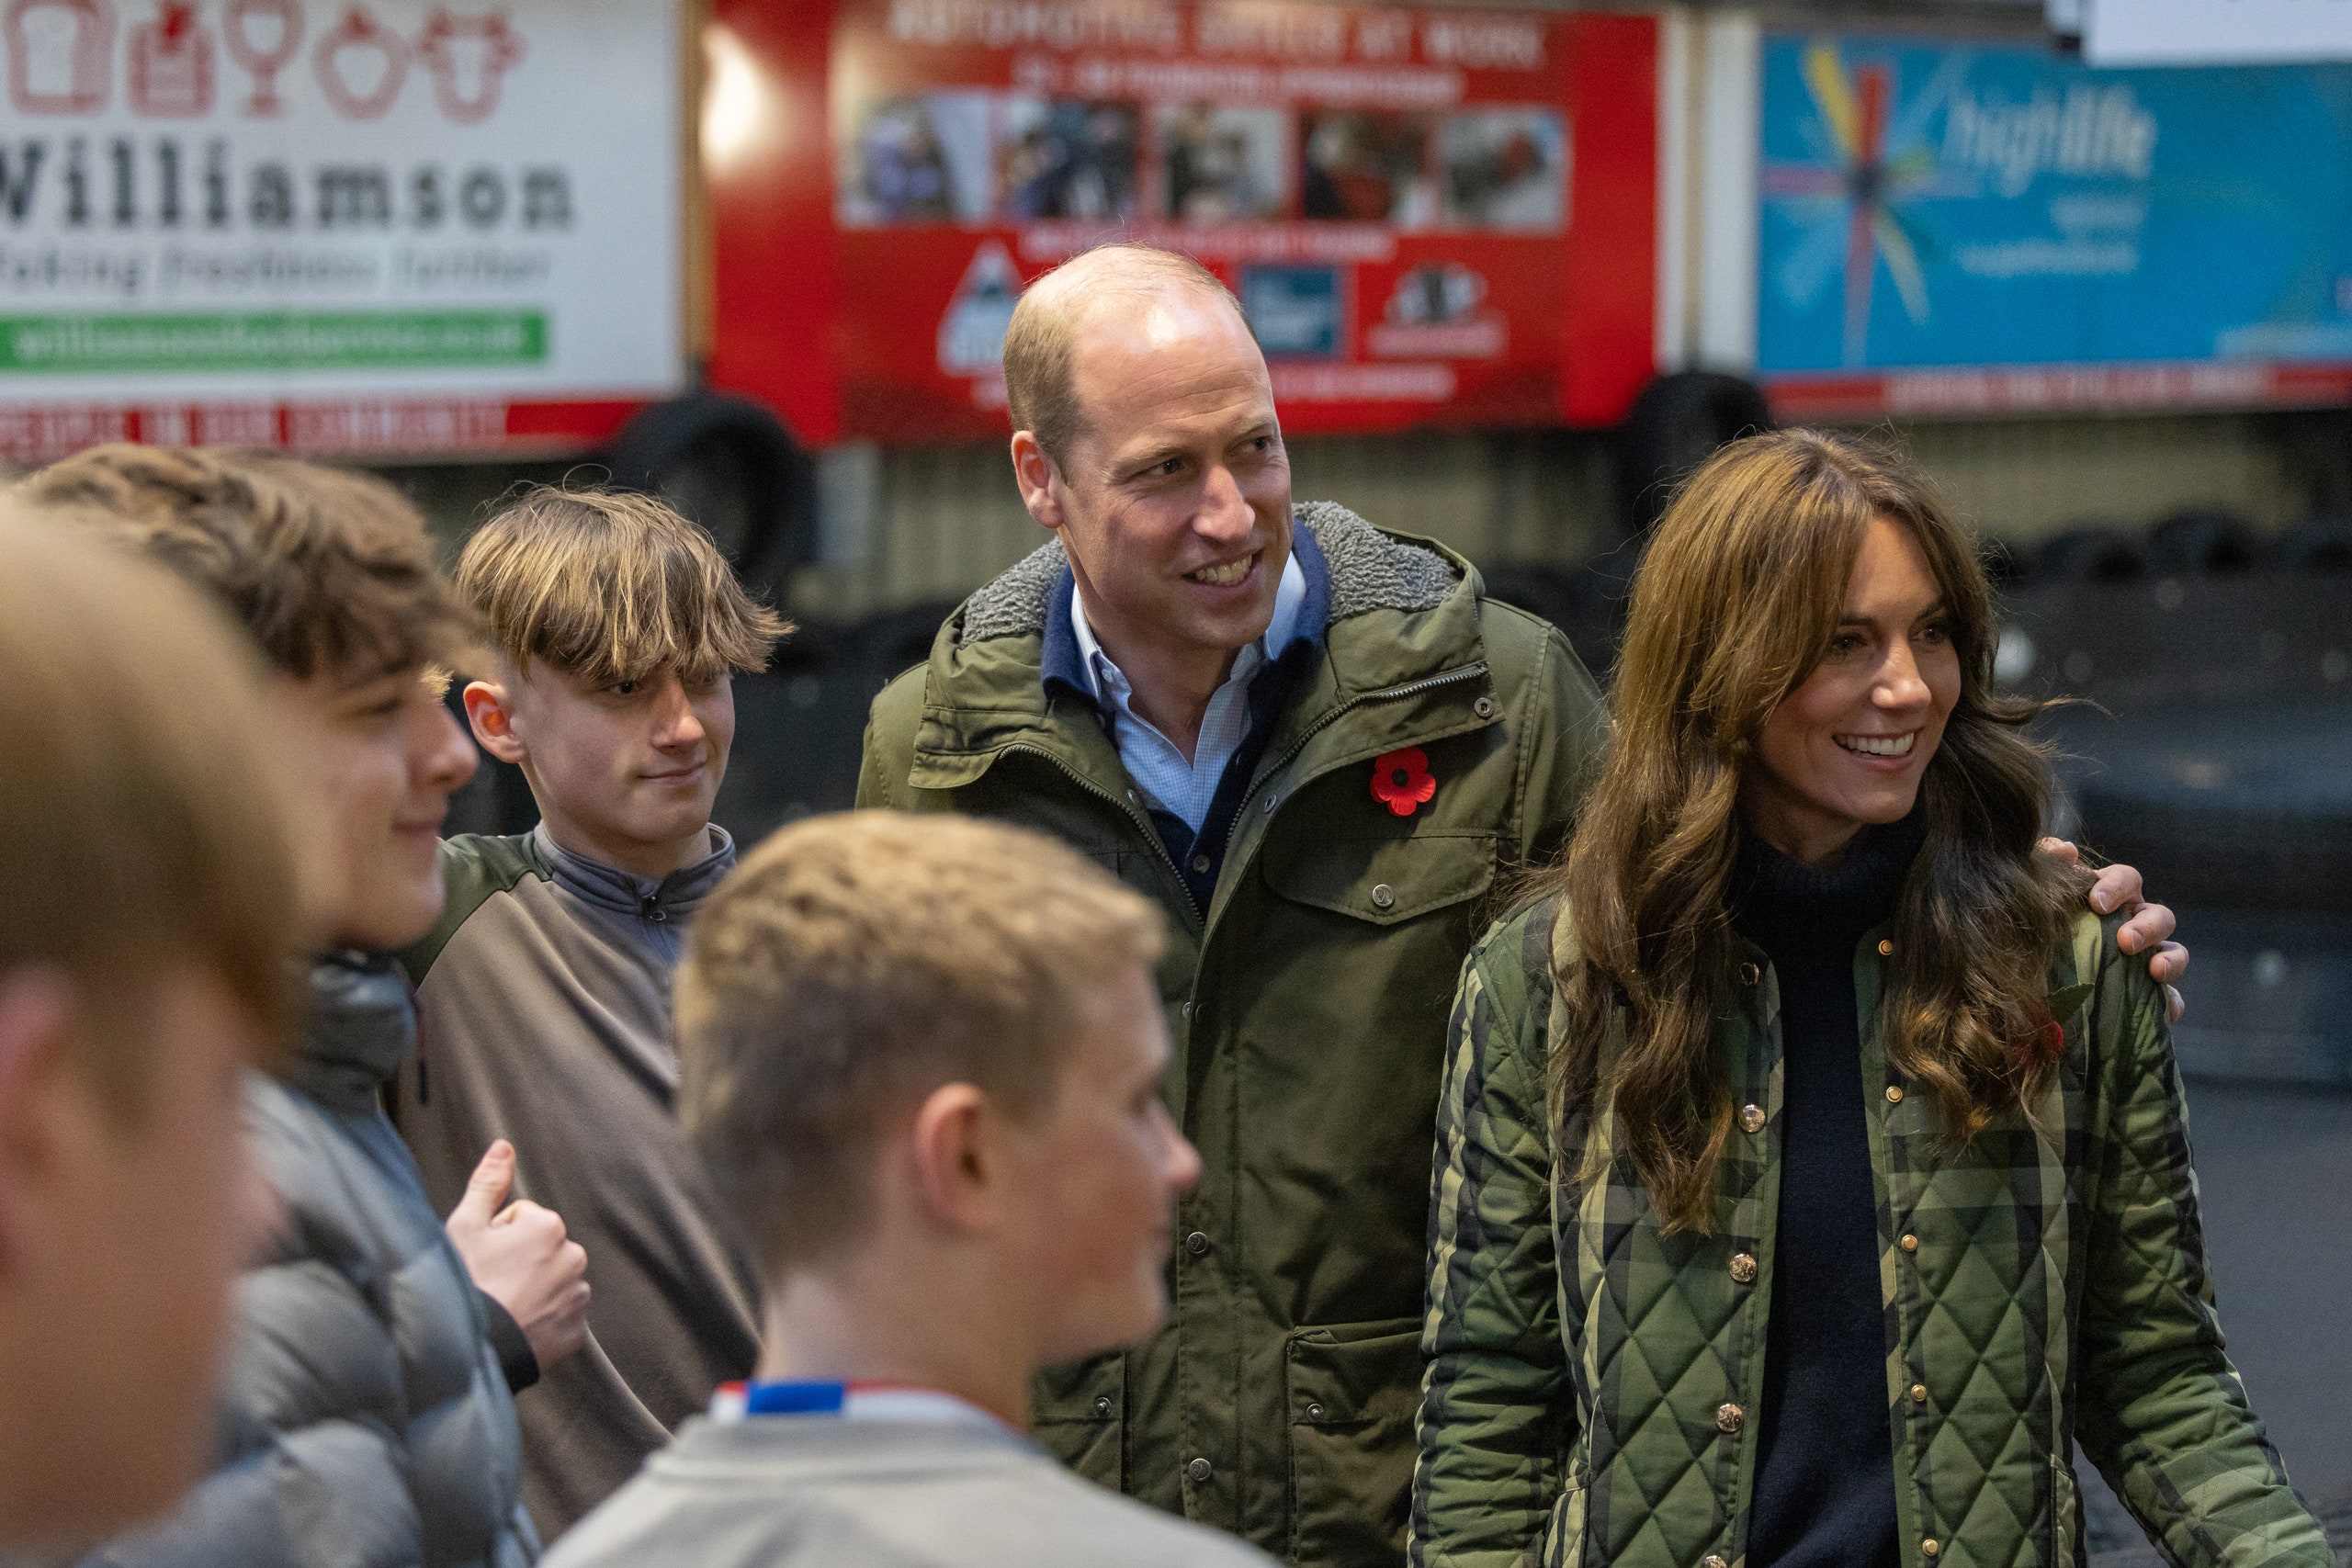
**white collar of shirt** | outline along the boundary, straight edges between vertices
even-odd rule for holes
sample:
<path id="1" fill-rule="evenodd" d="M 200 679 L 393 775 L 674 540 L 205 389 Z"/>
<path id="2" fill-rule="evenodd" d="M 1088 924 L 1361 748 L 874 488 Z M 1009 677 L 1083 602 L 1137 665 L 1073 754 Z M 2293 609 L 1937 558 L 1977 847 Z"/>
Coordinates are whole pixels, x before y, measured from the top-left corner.
<path id="1" fill-rule="evenodd" d="M 1304 572 L 1294 551 L 1287 557 L 1268 627 L 1261 638 L 1242 650 L 1230 678 L 1249 679 L 1260 662 L 1276 656 L 1294 639 L 1298 615 L 1306 594 Z M 1073 581 L 1070 606 L 1072 626 L 1091 694 L 1099 704 L 1105 699 L 1105 671 L 1117 675 L 1116 686 L 1131 690 L 1124 675 L 1092 634 L 1080 591 Z"/>

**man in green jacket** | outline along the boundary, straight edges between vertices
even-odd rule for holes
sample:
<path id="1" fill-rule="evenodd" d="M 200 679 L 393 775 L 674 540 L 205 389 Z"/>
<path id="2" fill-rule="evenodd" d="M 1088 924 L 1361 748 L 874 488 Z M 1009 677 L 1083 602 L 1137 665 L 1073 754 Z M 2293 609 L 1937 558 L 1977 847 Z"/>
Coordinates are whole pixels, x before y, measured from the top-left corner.
<path id="1" fill-rule="evenodd" d="M 1014 468 L 1030 515 L 1058 536 L 969 599 L 939 632 L 931 659 L 877 697 L 866 738 L 859 805 L 989 815 L 1053 832 L 1166 908 L 1174 938 L 1159 976 L 1177 1059 L 1165 1092 L 1204 1170 L 1178 1220 L 1168 1325 L 1136 1349 L 1048 1377 L 1036 1399 L 1036 1435 L 1081 1472 L 1304 1564 L 1399 1562 L 1411 1474 L 1434 1120 L 1453 984 L 1516 868 L 1547 855 L 1565 835 L 1598 761 L 1607 718 L 1593 683 L 1556 629 L 1486 597 L 1467 562 L 1433 543 L 1387 534 L 1331 503 L 1294 504 L 1269 375 L 1232 296 L 1185 257 L 1115 244 L 1089 253 L 1029 288 L 1004 345 Z"/>
<path id="2" fill-rule="evenodd" d="M 1294 506 L 1269 377 L 1238 310 L 1216 279 L 1178 256 L 1115 245 L 1074 261 L 1025 293 L 1005 344 L 1016 473 L 1031 514 L 1059 536 L 972 598 L 941 632 L 931 660 L 878 697 L 867 736 L 859 804 L 976 812 L 1048 830 L 1090 854 L 1168 910 L 1175 941 L 1160 976 L 1178 1060 L 1167 1094 L 1205 1170 L 1179 1217 L 1169 1325 L 1139 1348 L 1050 1378 L 1036 1405 L 1037 1436 L 1083 1473 L 1305 1562 L 1392 1562 L 1400 1549 L 1419 1371 L 1418 1331 L 1434 1109 L 1452 985 L 1501 877 L 1556 843 L 1597 761 L 1606 721 L 1594 685 L 1555 629 L 1483 598 L 1466 562 L 1436 546 L 1385 534 L 1335 505 Z"/>

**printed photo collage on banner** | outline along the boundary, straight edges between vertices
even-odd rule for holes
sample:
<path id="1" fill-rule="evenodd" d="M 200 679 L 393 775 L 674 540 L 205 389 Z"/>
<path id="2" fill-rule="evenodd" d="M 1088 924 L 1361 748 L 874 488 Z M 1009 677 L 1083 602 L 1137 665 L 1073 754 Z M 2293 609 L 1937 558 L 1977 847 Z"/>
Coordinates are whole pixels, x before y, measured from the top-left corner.
<path id="1" fill-rule="evenodd" d="M 1655 152 L 1646 20 L 1528 11 L 1456 12 L 1365 6 L 1082 6 L 1055 8 L 1056 26 L 1023 28 L 1001 6 L 843 0 L 828 72 L 834 222 L 842 242 L 846 320 L 876 329 L 843 344 L 843 409 L 849 426 L 889 439 L 903 428 L 981 434 L 1001 419 L 1001 333 L 1021 287 L 1048 267 L 1113 235 L 1170 245 L 1194 254 L 1235 288 L 1271 362 L 1292 428 L 1392 428 L 1430 422 L 1556 423 L 1563 414 L 1566 243 L 1598 155 L 1600 189 L 1649 188 Z M 917 346 L 904 322 L 944 286 L 933 342 Z M 1647 248 L 1616 268 L 1642 278 L 1641 329 L 1647 329 Z"/>
<path id="2" fill-rule="evenodd" d="M 1234 107 L 1199 99 L 1150 106 L 1134 101 L 1035 98 L 978 90 L 946 90 L 870 100 L 853 108 L 852 125 L 840 139 L 839 221 L 849 228 L 915 223 L 1023 223 L 1058 219 L 1126 223 L 1140 217 L 1199 224 L 1314 220 L 1382 223 L 1399 230 L 1474 229 L 1555 233 L 1565 216 L 1568 146 L 1561 112 L 1552 106 L 1484 107 L 1445 114 L 1361 108 Z"/>

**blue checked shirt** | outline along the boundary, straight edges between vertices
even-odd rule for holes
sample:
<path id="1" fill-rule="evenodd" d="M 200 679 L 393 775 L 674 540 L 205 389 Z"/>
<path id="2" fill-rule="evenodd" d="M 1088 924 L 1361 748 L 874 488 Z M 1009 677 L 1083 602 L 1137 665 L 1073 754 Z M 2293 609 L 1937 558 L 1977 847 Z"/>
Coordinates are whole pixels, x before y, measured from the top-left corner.
<path id="1" fill-rule="evenodd" d="M 1247 737 L 1251 722 L 1248 695 L 1254 676 L 1298 635 L 1297 621 L 1306 595 L 1306 578 L 1295 551 L 1286 560 L 1267 632 L 1238 652 L 1227 681 L 1212 694 L 1192 757 L 1133 709 L 1131 683 L 1094 637 L 1075 582 L 1070 591 L 1071 626 L 1094 700 L 1109 716 L 1112 737 L 1128 773 L 1151 807 L 1178 816 L 1196 836 L 1201 831 L 1230 760 Z"/>

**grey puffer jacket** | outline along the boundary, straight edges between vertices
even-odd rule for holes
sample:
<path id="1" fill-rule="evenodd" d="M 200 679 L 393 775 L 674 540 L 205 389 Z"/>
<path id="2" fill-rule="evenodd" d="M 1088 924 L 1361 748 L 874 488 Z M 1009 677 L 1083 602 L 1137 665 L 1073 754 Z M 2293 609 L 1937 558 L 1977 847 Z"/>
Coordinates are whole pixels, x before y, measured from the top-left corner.
<path id="1" fill-rule="evenodd" d="M 414 1017 L 406 981 L 386 957 L 351 953 L 320 959 L 311 975 L 311 1013 L 301 1055 L 282 1081 L 255 1077 L 247 1095 L 247 1121 L 258 1159 L 283 1199 L 279 1232 L 238 1284 L 239 1324 L 222 1400 L 220 1465 L 165 1524 L 110 1545 L 91 1561 L 124 1568 L 524 1568 L 538 1556 L 538 1540 L 519 1500 L 522 1469 L 516 1418 L 482 1302 L 424 1193 L 411 1156 L 381 1110 L 380 1092 L 414 1044 Z"/>

